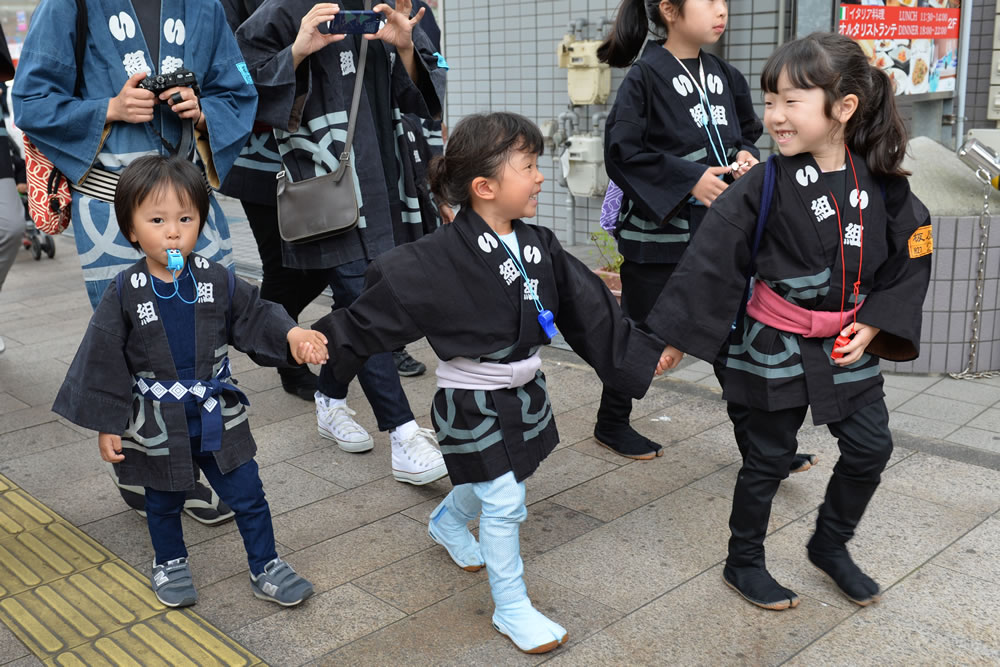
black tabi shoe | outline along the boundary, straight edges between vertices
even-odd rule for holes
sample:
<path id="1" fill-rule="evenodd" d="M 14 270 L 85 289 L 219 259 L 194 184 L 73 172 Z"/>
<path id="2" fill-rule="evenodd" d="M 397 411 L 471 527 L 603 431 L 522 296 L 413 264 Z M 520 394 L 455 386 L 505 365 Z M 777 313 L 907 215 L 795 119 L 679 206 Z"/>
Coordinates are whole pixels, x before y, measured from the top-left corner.
<path id="1" fill-rule="evenodd" d="M 279 368 L 278 371 L 282 386 L 285 391 L 307 401 L 313 402 L 315 399 L 315 393 L 318 387 L 318 377 L 305 365 L 288 368 Z"/>
<path id="2" fill-rule="evenodd" d="M 861 570 L 854 562 L 845 546 L 833 546 L 825 545 L 820 549 L 816 543 L 815 535 L 807 545 L 807 552 L 808 558 L 812 564 L 832 579 L 835 584 L 848 599 L 861 606 L 867 606 L 880 599 L 881 591 L 879 585 Z"/>
<path id="3" fill-rule="evenodd" d="M 818 456 L 814 454 L 804 454 L 796 453 L 794 456 L 790 465 L 790 473 L 795 473 L 804 472 L 808 470 L 812 467 L 818 464 Z"/>
<path id="4" fill-rule="evenodd" d="M 727 564 L 723 571 L 723 579 L 725 583 L 737 592 L 745 599 L 756 606 L 770 610 L 784 610 L 797 607 L 800 601 L 798 595 L 777 583 L 764 567 L 752 567 L 736 568 Z"/>
<path id="5" fill-rule="evenodd" d="M 194 489 L 186 494 L 183 511 L 193 519 L 205 525 L 218 525 L 234 518 L 236 513 L 209 487 L 196 480 Z"/>
<path id="6" fill-rule="evenodd" d="M 426 372 L 426 365 L 410 356 L 408 352 L 404 348 L 392 352 L 393 360 L 396 366 L 399 376 L 406 377 L 419 376 Z"/>
<path id="7" fill-rule="evenodd" d="M 597 424 L 594 430 L 594 438 L 597 443 L 623 457 L 638 460 L 650 460 L 663 455 L 662 446 L 635 431 L 630 425 L 618 425 L 607 427 Z"/>

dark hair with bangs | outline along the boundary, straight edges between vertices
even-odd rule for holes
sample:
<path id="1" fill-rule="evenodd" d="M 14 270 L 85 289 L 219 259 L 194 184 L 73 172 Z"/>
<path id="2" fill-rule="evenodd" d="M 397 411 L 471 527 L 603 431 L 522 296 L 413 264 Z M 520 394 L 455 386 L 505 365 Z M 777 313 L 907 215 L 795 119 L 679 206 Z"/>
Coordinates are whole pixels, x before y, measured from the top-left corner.
<path id="1" fill-rule="evenodd" d="M 493 178 L 499 174 L 503 165 L 516 150 L 539 155 L 543 154 L 544 142 L 540 130 L 533 122 L 523 116 L 508 112 L 487 113 L 464 117 L 450 133 L 444 155 L 433 158 L 428 167 L 428 176 L 432 190 L 439 200 L 452 205 L 466 206 L 470 200 L 470 188 L 472 181 L 479 177 Z"/>
<path id="2" fill-rule="evenodd" d="M 778 93 L 778 77 L 784 72 L 792 86 L 800 89 L 821 88 L 826 95 L 825 112 L 829 119 L 835 103 L 849 94 L 857 95 L 858 107 L 844 128 L 845 141 L 851 150 L 863 156 L 870 171 L 877 177 L 910 175 L 902 166 L 907 143 L 907 131 L 896 106 L 892 81 L 884 72 L 870 65 L 861 47 L 848 37 L 838 34 L 817 32 L 779 47 L 766 62 L 761 74 L 761 90 L 766 93 Z"/>
<path id="3" fill-rule="evenodd" d="M 654 28 L 654 34 L 666 38 L 668 29 L 660 10 L 660 0 L 622 0 L 617 12 L 614 23 L 606 38 L 598 48 L 597 55 L 600 61 L 607 63 L 611 66 L 624 68 L 632 64 L 640 52 L 650 31 L 650 23 Z M 682 16 L 685 0 L 667 0 Z"/>
<path id="4" fill-rule="evenodd" d="M 133 215 L 137 208 L 151 195 L 158 195 L 168 188 L 172 188 L 181 200 L 188 202 L 197 208 L 200 217 L 199 235 L 207 220 L 209 209 L 209 195 L 206 182 L 202 173 L 193 163 L 178 157 L 167 157 L 160 155 L 149 155 L 138 158 L 123 170 L 115 192 L 114 209 L 120 231 L 127 241 L 134 228 Z M 140 249 L 138 243 L 132 242 L 133 247 Z"/>

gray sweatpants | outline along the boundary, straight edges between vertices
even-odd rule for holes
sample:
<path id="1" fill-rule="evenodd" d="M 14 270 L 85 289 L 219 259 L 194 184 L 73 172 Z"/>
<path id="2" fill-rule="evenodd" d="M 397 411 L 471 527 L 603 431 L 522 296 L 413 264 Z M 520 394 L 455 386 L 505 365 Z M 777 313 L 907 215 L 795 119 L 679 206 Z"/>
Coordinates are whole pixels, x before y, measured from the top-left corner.
<path id="1" fill-rule="evenodd" d="M 16 253 L 20 247 L 25 228 L 24 210 L 13 178 L 2 178 L 0 182 L 0 289 L 3 284 L 9 270 L 16 258 Z"/>

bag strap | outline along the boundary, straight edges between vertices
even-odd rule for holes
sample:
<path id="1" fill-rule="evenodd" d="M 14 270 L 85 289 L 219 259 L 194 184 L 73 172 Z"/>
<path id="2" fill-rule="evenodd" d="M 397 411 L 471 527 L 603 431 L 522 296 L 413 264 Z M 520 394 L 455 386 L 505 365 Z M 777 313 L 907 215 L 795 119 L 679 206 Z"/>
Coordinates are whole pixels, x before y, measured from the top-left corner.
<path id="1" fill-rule="evenodd" d="M 350 153 L 354 135 L 357 112 L 359 107 L 361 92 L 363 85 L 367 54 L 368 40 L 362 36 L 359 51 L 359 65 L 356 72 L 351 108 L 346 137 L 337 172 L 336 172 L 338 180 L 350 164 Z M 371 10 L 371 0 L 365 0 L 364 5 L 366 11 Z"/>
<path id="2" fill-rule="evenodd" d="M 738 312 L 733 324 L 733 330 L 741 323 L 745 315 L 747 303 L 751 295 L 753 279 L 756 269 L 756 259 L 771 207 L 776 179 L 776 157 L 772 154 L 766 161 L 763 186 L 760 207 L 751 248 L 751 254 L 746 279 L 746 283 L 740 303 Z"/>
<path id="3" fill-rule="evenodd" d="M 76 0 L 77 9 L 76 24 L 76 34 L 75 55 L 77 68 L 74 92 L 75 97 L 79 96 L 82 84 L 83 72 L 83 64 L 88 26 L 88 18 L 86 4 L 86 0 Z"/>

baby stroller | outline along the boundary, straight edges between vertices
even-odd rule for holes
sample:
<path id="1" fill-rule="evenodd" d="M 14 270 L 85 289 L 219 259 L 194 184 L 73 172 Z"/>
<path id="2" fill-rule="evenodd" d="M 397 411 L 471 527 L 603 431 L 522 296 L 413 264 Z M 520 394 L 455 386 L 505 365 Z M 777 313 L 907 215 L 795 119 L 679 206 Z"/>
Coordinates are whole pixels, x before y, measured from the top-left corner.
<path id="1" fill-rule="evenodd" d="M 37 229 L 30 216 L 26 194 L 21 194 L 21 198 L 24 209 L 25 219 L 25 231 L 22 243 L 24 248 L 31 251 L 33 257 L 35 261 L 39 261 L 43 252 L 50 258 L 54 257 L 56 250 L 54 239 L 53 237 Z"/>

